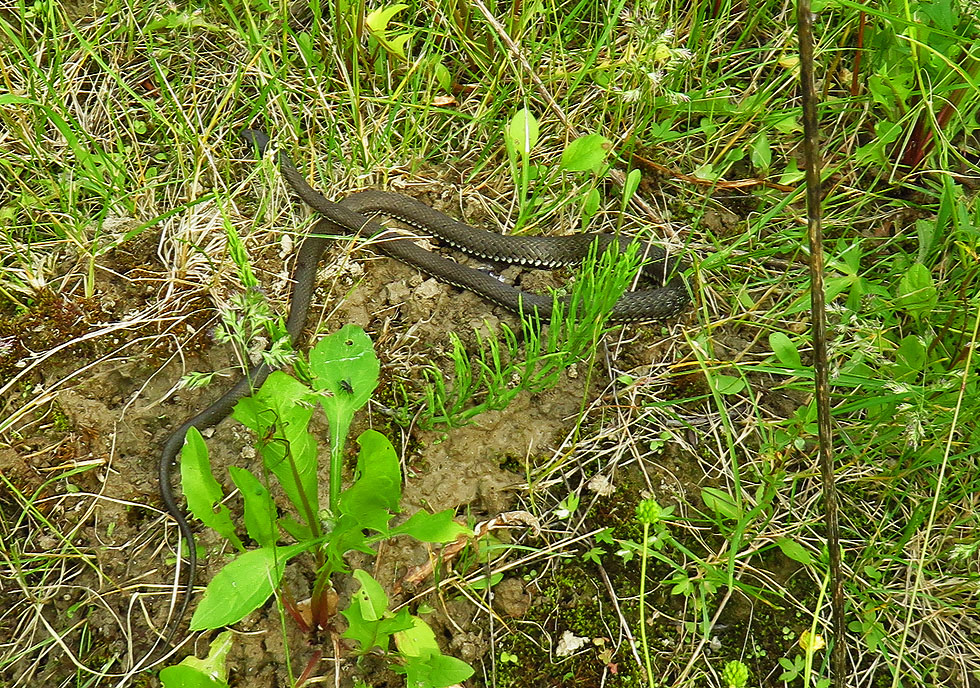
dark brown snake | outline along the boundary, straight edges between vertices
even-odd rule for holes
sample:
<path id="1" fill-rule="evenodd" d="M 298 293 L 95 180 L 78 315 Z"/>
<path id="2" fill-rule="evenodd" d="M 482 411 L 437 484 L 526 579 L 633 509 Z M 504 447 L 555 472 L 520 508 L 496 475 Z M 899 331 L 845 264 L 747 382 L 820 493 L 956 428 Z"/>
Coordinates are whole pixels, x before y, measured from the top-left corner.
<path id="1" fill-rule="evenodd" d="M 563 237 L 512 237 L 474 228 L 457 221 L 412 198 L 394 193 L 370 190 L 356 193 L 335 204 L 311 187 L 285 152 L 279 149 L 277 157 L 281 173 L 295 194 L 322 215 L 300 247 L 293 274 L 294 281 L 286 327 L 291 342 L 298 342 L 306 322 L 315 283 L 317 264 L 334 234 L 351 232 L 374 239 L 379 250 L 443 281 L 474 292 L 518 314 L 535 312 L 545 320 L 552 314 L 552 296 L 532 294 L 503 283 L 487 273 L 463 265 L 420 247 L 410 238 L 365 217 L 379 213 L 401 220 L 437 237 L 456 248 L 482 258 L 540 268 L 553 268 L 582 262 L 594 242 L 601 251 L 616 241 L 625 248 L 629 240 L 606 234 L 589 233 Z M 248 395 L 262 384 L 273 369 L 264 363 L 253 367 L 222 397 L 174 430 L 165 442 L 159 465 L 160 494 L 167 511 L 175 520 L 188 548 L 188 569 L 183 600 L 164 640 L 168 646 L 187 611 L 196 577 L 196 553 L 194 535 L 172 492 L 171 473 L 190 427 L 201 429 L 213 426 L 226 417 L 238 400 Z M 661 320 L 677 314 L 689 304 L 689 292 L 680 277 L 675 276 L 657 289 L 625 293 L 614 307 L 609 319 L 615 321 Z M 645 246 L 646 272 L 671 276 L 679 263 L 657 246 Z M 240 136 L 263 155 L 271 141 L 262 131 L 244 130 Z"/>

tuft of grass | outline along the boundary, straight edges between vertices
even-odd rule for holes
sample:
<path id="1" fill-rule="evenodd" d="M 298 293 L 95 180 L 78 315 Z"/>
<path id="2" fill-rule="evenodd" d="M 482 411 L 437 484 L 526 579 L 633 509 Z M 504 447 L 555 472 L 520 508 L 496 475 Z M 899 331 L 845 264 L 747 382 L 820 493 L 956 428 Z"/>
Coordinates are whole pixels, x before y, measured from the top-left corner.
<path id="1" fill-rule="evenodd" d="M 575 363 L 588 358 L 590 370 L 598 342 L 614 328 L 607 322 L 613 307 L 636 277 L 642 258 L 635 245 L 622 255 L 614 248 L 599 256 L 594 246 L 585 260 L 565 302 L 555 293 L 552 312 L 546 332 L 537 313 L 522 314 L 520 336 L 502 322 L 499 334 L 491 329 L 484 337 L 477 332 L 477 349 L 473 360 L 458 336 L 450 332 L 452 376 L 447 383 L 439 369 L 434 367 L 427 371 L 426 401 L 422 421 L 427 426 L 442 424 L 452 427 L 465 424 L 483 412 L 504 409 L 519 394 L 537 394 L 553 387 L 562 373 Z"/>

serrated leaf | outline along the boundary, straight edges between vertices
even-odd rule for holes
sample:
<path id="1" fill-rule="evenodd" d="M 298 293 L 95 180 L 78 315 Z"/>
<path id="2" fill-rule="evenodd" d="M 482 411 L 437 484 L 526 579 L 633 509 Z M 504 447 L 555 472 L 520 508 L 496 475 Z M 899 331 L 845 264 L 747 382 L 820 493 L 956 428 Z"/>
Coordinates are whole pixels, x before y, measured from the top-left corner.
<path id="1" fill-rule="evenodd" d="M 341 637 L 354 640 L 360 645 L 359 653 L 365 654 L 375 647 L 380 647 L 383 652 L 387 652 L 389 647 L 391 635 L 411 626 L 411 615 L 407 608 L 402 608 L 398 613 L 383 618 L 377 621 L 368 621 L 362 618 L 359 605 L 352 605 L 347 609 L 342 611 L 341 615 L 347 620 L 348 627 Z"/>
<path id="2" fill-rule="evenodd" d="M 316 397 L 304 384 L 280 371 L 274 371 L 253 396 L 240 399 L 233 411 L 233 416 L 255 432 L 259 438 L 257 445 L 265 467 L 275 475 L 287 497 L 301 512 L 318 511 L 319 488 L 317 442 L 307 429 L 314 410 L 313 401 Z"/>
<path id="3" fill-rule="evenodd" d="M 447 510 L 434 514 L 423 511 L 417 512 L 404 523 L 391 530 L 391 535 L 402 534 L 409 535 L 422 542 L 437 543 L 446 543 L 455 541 L 460 535 L 472 535 L 471 530 L 453 520 L 454 515 L 452 510 Z"/>
<path id="4" fill-rule="evenodd" d="M 397 647 L 404 658 L 404 665 L 397 671 L 406 674 L 408 686 L 424 686 L 428 688 L 444 688 L 458 684 L 470 677 L 474 672 L 470 666 L 458 659 L 441 653 L 433 631 L 422 618 L 412 617 L 412 626 L 394 634 Z"/>

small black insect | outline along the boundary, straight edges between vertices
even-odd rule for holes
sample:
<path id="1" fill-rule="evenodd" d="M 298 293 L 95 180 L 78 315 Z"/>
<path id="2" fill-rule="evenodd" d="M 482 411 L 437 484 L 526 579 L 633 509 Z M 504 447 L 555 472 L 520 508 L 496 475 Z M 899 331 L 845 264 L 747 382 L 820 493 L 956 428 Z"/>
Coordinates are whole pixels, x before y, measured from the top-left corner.
<path id="1" fill-rule="evenodd" d="M 345 392 L 349 394 L 353 394 L 353 388 L 349 379 L 341 379 L 339 382 L 341 389 Z"/>

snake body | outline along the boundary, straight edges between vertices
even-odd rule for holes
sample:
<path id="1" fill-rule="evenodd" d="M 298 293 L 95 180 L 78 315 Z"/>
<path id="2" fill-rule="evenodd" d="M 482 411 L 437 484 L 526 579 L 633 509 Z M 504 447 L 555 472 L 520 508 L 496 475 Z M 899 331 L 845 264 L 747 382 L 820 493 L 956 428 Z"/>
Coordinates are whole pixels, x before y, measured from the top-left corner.
<path id="1" fill-rule="evenodd" d="M 411 238 L 388 229 L 364 216 L 382 213 L 433 234 L 456 248 L 483 258 L 541 268 L 552 268 L 581 262 L 596 241 L 600 250 L 617 241 L 623 248 L 630 242 L 612 235 L 591 233 L 565 237 L 511 237 L 469 227 L 413 199 L 399 194 L 370 190 L 353 194 L 338 203 L 331 202 L 310 186 L 287 154 L 280 150 L 277 155 L 280 171 L 289 186 L 305 202 L 322 215 L 300 247 L 293 273 L 294 281 L 286 327 L 291 342 L 297 343 L 305 326 L 315 284 L 317 264 L 337 230 L 375 238 L 380 250 L 441 280 L 476 293 L 516 313 L 536 311 L 541 318 L 549 318 L 553 307 L 553 297 L 528 293 L 501 282 L 489 274 L 465 266 L 419 246 Z M 167 512 L 173 517 L 188 547 L 188 568 L 183 599 L 164 639 L 168 646 L 188 608 L 196 577 L 197 556 L 193 532 L 174 496 L 171 480 L 173 469 L 189 428 L 208 429 L 229 415 L 236 403 L 262 385 L 274 368 L 262 363 L 253 367 L 232 388 L 211 405 L 176 428 L 164 443 L 159 465 L 160 494 Z M 680 277 L 673 277 L 660 288 L 626 293 L 615 306 L 609 319 L 616 321 L 659 320 L 677 314 L 690 302 L 687 289 Z M 657 246 L 646 246 L 647 269 L 664 276 L 673 272 L 677 262 Z M 241 136 L 262 155 L 271 141 L 262 131 L 244 130 Z"/>

